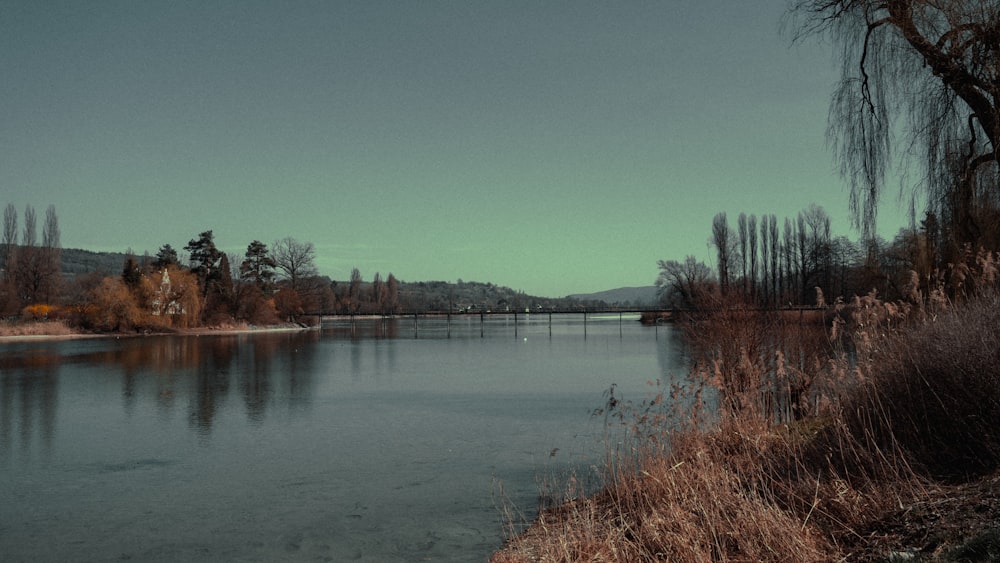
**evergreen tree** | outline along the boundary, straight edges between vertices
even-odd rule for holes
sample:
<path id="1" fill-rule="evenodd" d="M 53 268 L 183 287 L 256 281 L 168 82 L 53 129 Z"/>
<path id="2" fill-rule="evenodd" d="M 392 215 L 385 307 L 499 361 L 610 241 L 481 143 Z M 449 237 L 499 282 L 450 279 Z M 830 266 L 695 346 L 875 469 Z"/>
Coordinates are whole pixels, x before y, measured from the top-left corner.
<path id="1" fill-rule="evenodd" d="M 209 282 L 219 277 L 220 264 L 223 254 L 215 245 L 213 231 L 209 230 L 200 234 L 198 239 L 192 239 L 184 248 L 190 255 L 189 260 L 191 267 L 191 271 L 197 275 L 203 295 L 207 297 Z"/>
<path id="2" fill-rule="evenodd" d="M 269 254 L 267 245 L 257 240 L 255 240 L 248 245 L 245 255 L 245 259 L 240 266 L 240 275 L 242 280 L 254 283 L 263 291 L 269 290 L 274 279 L 277 263 Z"/>
<path id="3" fill-rule="evenodd" d="M 134 289 L 139 286 L 142 276 L 141 270 L 133 254 L 130 251 L 127 255 L 123 268 L 122 276 L 122 280 L 130 289 Z"/>
<path id="4" fill-rule="evenodd" d="M 153 261 L 152 265 L 159 270 L 173 266 L 179 266 L 179 261 L 176 250 L 169 244 L 164 244 L 159 250 L 156 255 L 156 259 Z"/>

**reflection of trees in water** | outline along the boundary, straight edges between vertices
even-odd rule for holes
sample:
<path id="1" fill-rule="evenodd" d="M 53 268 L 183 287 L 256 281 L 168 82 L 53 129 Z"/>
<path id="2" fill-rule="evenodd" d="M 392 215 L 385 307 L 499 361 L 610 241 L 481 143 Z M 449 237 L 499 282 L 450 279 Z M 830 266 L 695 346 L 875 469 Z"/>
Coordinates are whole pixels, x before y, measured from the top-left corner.
<path id="1" fill-rule="evenodd" d="M 138 388 L 150 381 L 137 381 L 141 374 L 147 378 L 155 378 L 155 399 L 160 408 L 170 412 L 178 398 L 187 398 L 188 423 L 200 434 L 209 434 L 234 385 L 242 397 L 248 419 L 256 424 L 263 421 L 272 398 L 277 393 L 300 408 L 307 403 L 312 388 L 311 369 L 314 352 L 311 342 L 320 337 L 315 331 L 249 335 L 212 335 L 138 339 L 114 353 L 110 359 L 122 366 L 126 408 L 137 399 Z"/>
<path id="2" fill-rule="evenodd" d="M 361 317 L 350 320 L 344 320 L 324 324 L 322 331 L 325 336 L 341 339 L 362 340 L 381 339 L 379 338 L 393 339 L 399 337 L 399 317 Z"/>
<path id="3" fill-rule="evenodd" d="M 662 381 L 668 383 L 683 378 L 689 373 L 688 356 L 681 332 L 670 325 L 666 326 L 656 327 L 658 344 L 657 349 L 659 369 Z"/>
<path id="4" fill-rule="evenodd" d="M 658 338 L 657 349 L 661 388 L 656 391 L 662 391 L 674 399 L 670 406 L 678 412 L 690 413 L 698 400 L 705 401 L 707 409 L 714 410 L 714 392 L 704 393 L 705 383 L 692 374 L 693 367 L 690 353 L 681 330 L 673 325 L 656 327 Z"/>
<path id="5" fill-rule="evenodd" d="M 98 368 L 98 373 L 114 374 L 120 370 L 120 395 L 124 412 L 131 417 L 147 402 L 166 414 L 175 410 L 179 404 L 185 405 L 190 426 L 200 434 L 208 436 L 234 385 L 244 402 L 247 419 L 260 424 L 277 397 L 287 402 L 291 410 L 301 410 L 311 403 L 319 331 L 249 335 L 225 335 L 135 338 L 96 341 L 86 345 L 100 348 L 78 351 L 72 343 L 52 343 L 38 349 L 0 355 L 0 457 L 8 457 L 17 443 L 27 453 L 38 439 L 46 450 L 51 448 L 55 431 L 60 368 Z M 95 392 L 101 392 L 108 382 L 104 377 L 94 381 L 74 380 Z"/>
<path id="6" fill-rule="evenodd" d="M 314 378 L 315 364 L 317 348 L 316 344 L 321 336 L 316 332 L 307 332 L 305 333 L 292 333 L 281 348 L 281 370 L 287 377 L 288 388 L 287 395 L 289 405 L 297 410 L 307 407 L 311 400 Z"/>
<path id="7" fill-rule="evenodd" d="M 353 338 L 349 349 L 350 359 L 350 372 L 352 381 L 357 382 L 369 377 L 373 377 L 378 381 L 386 377 L 390 378 L 397 372 L 396 359 L 397 347 L 388 342 L 396 337 L 397 332 L 395 320 L 393 322 L 392 337 L 368 339 Z M 366 362 L 374 362 L 374 367 L 366 367 Z"/>
<path id="8" fill-rule="evenodd" d="M 239 372 L 240 376 L 239 387 L 244 400 L 248 420 L 260 425 L 264 418 L 268 401 L 268 397 L 272 389 L 270 380 L 272 359 L 277 346 L 275 341 L 269 339 L 251 347 L 251 354 L 241 356 Z"/>
<path id="9" fill-rule="evenodd" d="M 243 398 L 248 419 L 257 424 L 262 423 L 272 397 L 279 394 L 298 410 L 308 403 L 312 392 L 312 372 L 314 368 L 315 344 L 319 337 L 317 332 L 289 333 L 253 339 L 251 345 L 242 348 L 238 357 L 236 370 L 239 375 L 239 388 Z M 278 374 L 276 382 L 273 374 Z"/>
<path id="10" fill-rule="evenodd" d="M 60 364 L 60 357 L 44 350 L 23 355 L 11 355 L 0 359 L 0 452 L 4 458 L 9 457 L 13 450 L 15 438 L 19 441 L 22 454 L 26 457 L 30 456 L 37 430 L 43 451 L 50 452 L 53 443 L 58 397 L 58 376 Z"/>
<path id="11" fill-rule="evenodd" d="M 258 425 L 265 419 L 268 408 L 275 396 L 282 396 L 296 411 L 308 404 L 312 394 L 315 351 L 315 342 L 320 336 L 314 332 L 280 333 L 282 334 L 222 336 L 192 339 L 197 344 L 189 354 L 193 358 L 195 383 L 190 412 L 192 425 L 202 434 L 209 433 L 215 418 L 228 396 L 233 378 L 243 400 L 247 418 Z"/>
<path id="12" fill-rule="evenodd" d="M 202 434 L 209 434 L 220 403 L 224 402 L 229 390 L 230 369 L 237 351 L 237 336 L 217 336 L 216 337 L 198 338 L 192 339 L 203 345 L 194 347 L 193 367 L 195 371 L 194 394 L 190 401 L 189 413 L 192 426 Z"/>
<path id="13" fill-rule="evenodd" d="M 400 339 L 402 323 L 404 337 L 411 337 L 417 334 L 412 320 L 393 317 L 361 317 L 351 320 L 342 320 L 323 324 L 322 334 L 324 338 L 340 340 L 350 340 L 354 345 L 361 342 L 370 343 L 375 340 L 374 353 L 374 360 L 378 366 L 386 354 L 390 367 L 383 369 L 376 366 L 376 375 L 393 372 L 395 365 L 395 346 L 379 346 L 377 341 Z M 371 350 L 369 346 L 351 345 L 350 351 L 351 378 L 356 381 L 364 375 L 364 352 Z"/>

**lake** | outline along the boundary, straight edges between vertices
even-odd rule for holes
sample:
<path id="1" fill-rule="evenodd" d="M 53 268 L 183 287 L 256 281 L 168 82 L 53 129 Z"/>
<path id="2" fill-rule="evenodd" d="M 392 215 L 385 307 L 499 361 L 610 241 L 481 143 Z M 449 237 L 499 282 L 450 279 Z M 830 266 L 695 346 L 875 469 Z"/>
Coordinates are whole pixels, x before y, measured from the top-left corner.
<path id="1" fill-rule="evenodd" d="M 653 391 L 648 382 L 676 377 L 684 372 L 682 348 L 672 326 L 644 327 L 633 316 L 519 315 L 478 317 L 333 320 L 312 331 L 13 342 L 0 345 L 0 552 L 4 561 L 442 561 L 485 561 L 504 539 L 501 505 L 513 507 L 529 519 L 536 515 L 541 485 L 573 473 L 583 482 L 594 483 L 606 444 L 603 418 L 593 416 L 613 383 L 619 397 L 640 401 Z"/>

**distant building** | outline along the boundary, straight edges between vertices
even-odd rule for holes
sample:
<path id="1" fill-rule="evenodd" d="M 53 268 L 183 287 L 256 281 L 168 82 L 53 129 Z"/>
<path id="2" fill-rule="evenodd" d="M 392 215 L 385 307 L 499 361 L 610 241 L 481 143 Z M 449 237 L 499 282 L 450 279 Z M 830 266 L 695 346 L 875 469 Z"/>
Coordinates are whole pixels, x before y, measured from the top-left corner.
<path id="1" fill-rule="evenodd" d="M 180 315 L 186 313 L 183 306 L 177 300 L 172 292 L 171 283 L 168 270 L 164 268 L 162 274 L 162 278 L 160 286 L 152 301 L 152 314 L 157 315 Z"/>

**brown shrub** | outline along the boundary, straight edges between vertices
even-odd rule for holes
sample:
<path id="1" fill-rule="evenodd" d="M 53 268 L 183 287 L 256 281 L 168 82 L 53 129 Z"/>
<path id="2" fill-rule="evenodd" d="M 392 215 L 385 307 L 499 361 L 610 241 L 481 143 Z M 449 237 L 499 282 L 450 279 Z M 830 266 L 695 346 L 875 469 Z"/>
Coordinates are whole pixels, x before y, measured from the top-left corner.
<path id="1" fill-rule="evenodd" d="M 641 456 L 633 471 L 630 463 L 620 463 L 608 486 L 596 496 L 574 499 L 550 511 L 543 512 L 526 532 L 514 538 L 491 559 L 496 562 L 551 561 L 832 561 L 836 552 L 829 540 L 808 524 L 809 514 L 787 510 L 769 486 L 766 459 L 785 451 L 782 440 L 761 441 L 762 428 L 746 426 L 746 422 L 731 418 L 711 432 L 689 428 L 672 433 L 670 454 Z"/>
<path id="2" fill-rule="evenodd" d="M 892 510 L 926 497 L 929 478 L 963 479 L 1000 468 L 1000 436 L 994 431 L 1000 421 L 1000 293 L 981 282 L 974 297 L 960 304 L 883 303 L 874 293 L 848 304 L 838 303 L 829 335 L 821 325 L 793 321 L 787 314 L 734 309 L 704 315 L 691 324 L 691 350 L 695 363 L 688 388 L 672 388 L 667 397 L 658 387 L 650 399 L 635 405 L 617 400 L 612 389 L 601 415 L 627 433 L 631 449 L 609 451 L 604 489 L 587 498 L 566 497 L 563 505 L 541 512 L 535 522 L 494 555 L 492 561 L 823 561 L 849 559 L 864 548 L 863 533 Z M 712 392 L 718 399 L 718 409 L 713 412 Z"/>
<path id="3" fill-rule="evenodd" d="M 1000 420 L 1000 293 L 989 291 L 957 305 L 926 322 L 902 331 L 891 331 L 870 339 L 857 361 L 869 375 L 855 385 L 846 402 L 844 419 L 853 434 L 869 436 L 874 447 L 902 449 L 913 465 L 930 476 L 954 480 L 989 472 L 1000 466 L 1000 437 L 995 430 Z"/>

